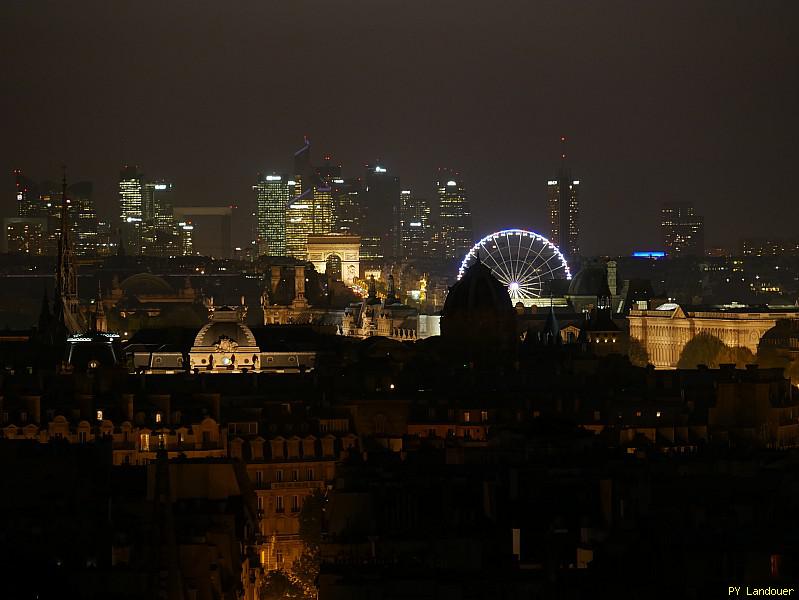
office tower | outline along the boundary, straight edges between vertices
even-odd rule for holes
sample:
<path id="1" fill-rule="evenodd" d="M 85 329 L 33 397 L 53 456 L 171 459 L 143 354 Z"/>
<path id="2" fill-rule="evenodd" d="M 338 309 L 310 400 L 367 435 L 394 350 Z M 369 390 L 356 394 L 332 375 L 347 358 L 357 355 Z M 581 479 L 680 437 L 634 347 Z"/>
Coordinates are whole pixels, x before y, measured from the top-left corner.
<path id="1" fill-rule="evenodd" d="M 189 256 L 194 254 L 193 241 L 193 235 L 194 225 L 189 221 L 181 221 L 177 223 L 178 230 L 179 250 L 179 254 L 183 256 Z"/>
<path id="2" fill-rule="evenodd" d="M 301 190 L 300 195 L 311 187 L 315 175 L 315 171 L 311 163 L 311 143 L 308 136 L 304 136 L 303 142 L 303 146 L 294 152 L 293 179 L 300 184 Z"/>
<path id="3" fill-rule="evenodd" d="M 336 167 L 330 163 L 329 157 L 325 157 L 327 165 L 319 169 L 314 169 L 311 163 L 310 148 L 310 141 L 306 135 L 303 146 L 294 154 L 294 176 L 292 180 L 294 187 L 294 192 L 286 212 L 286 255 L 303 260 L 307 258 L 307 240 L 309 235 L 321 235 L 330 234 L 332 227 L 332 179 L 340 173 L 340 166 Z"/>
<path id="4" fill-rule="evenodd" d="M 459 173 L 449 169 L 439 169 L 436 180 L 436 185 L 439 207 L 439 223 L 441 235 L 443 258 L 447 260 L 463 258 L 473 245 L 472 217 L 463 181 Z"/>
<path id="5" fill-rule="evenodd" d="M 120 206 L 120 217 L 123 222 L 129 222 L 130 219 L 135 219 L 141 221 L 143 218 L 143 202 L 142 198 L 143 186 L 143 175 L 138 171 L 138 167 L 134 166 L 125 166 L 120 173 L 119 184 Z"/>
<path id="6" fill-rule="evenodd" d="M 400 255 L 400 177 L 390 175 L 385 167 L 379 164 L 368 165 L 364 180 L 365 186 L 363 196 L 361 220 L 361 261 L 377 262 Z"/>
<path id="7" fill-rule="evenodd" d="M 174 216 L 174 205 L 175 187 L 173 183 L 165 180 L 146 181 L 142 186 L 142 216 L 141 231 L 142 253 L 154 256 L 176 256 L 181 255 L 178 226 Z"/>
<path id="8" fill-rule="evenodd" d="M 361 229 L 362 194 L 363 194 L 361 178 L 334 178 L 332 181 L 333 185 L 332 228 L 332 232 L 348 235 L 360 235 Z"/>
<path id="9" fill-rule="evenodd" d="M 15 170 L 13 173 L 15 177 L 17 212 L 17 217 L 40 217 L 44 216 L 40 208 L 38 188 L 35 182 L 27 177 L 19 170 Z"/>
<path id="10" fill-rule="evenodd" d="M 579 191 L 580 181 L 572 178 L 571 169 L 566 165 L 565 138 L 560 138 L 563 146 L 561 157 L 561 164 L 556 175 L 556 178 L 548 181 L 548 203 L 550 226 L 549 240 L 558 247 L 567 258 L 578 256 L 580 252 L 579 237 Z"/>
<path id="11" fill-rule="evenodd" d="M 173 211 L 175 191 L 175 187 L 173 183 L 162 180 L 159 180 L 145 183 L 142 187 L 142 218 L 144 222 L 153 224 L 156 228 L 164 230 L 169 230 L 173 229 Z"/>
<path id="12" fill-rule="evenodd" d="M 338 184 L 334 183 L 341 180 L 342 165 L 333 163 L 330 155 L 325 155 L 324 163 L 315 169 L 315 177 L 313 182 L 314 194 L 314 235 L 325 235 L 333 232 L 333 197 Z"/>
<path id="13" fill-rule="evenodd" d="M 109 256 L 115 254 L 117 249 L 117 241 L 114 234 L 115 229 L 110 222 L 100 220 L 97 223 L 97 254 L 100 256 Z"/>
<path id="14" fill-rule="evenodd" d="M 120 228 L 122 241 L 127 249 L 133 254 L 141 254 L 142 233 L 141 228 L 143 217 L 143 203 L 142 199 L 143 177 L 136 166 L 126 166 L 120 171 L 119 186 L 120 212 Z"/>
<path id="15" fill-rule="evenodd" d="M 45 244 L 45 254 L 50 255 L 56 255 L 59 241 L 61 222 L 61 215 L 62 195 L 59 184 L 50 180 L 42 182 L 39 186 L 39 194 L 38 203 L 35 209 L 35 215 L 46 219 L 47 223 L 47 234 Z M 70 221 L 73 221 L 73 211 L 71 207 L 69 198 L 66 199 Z"/>
<path id="16" fill-rule="evenodd" d="M 26 254 L 32 256 L 41 256 L 48 253 L 48 228 L 47 219 L 43 217 L 12 217 L 3 219 L 3 235 L 1 251 L 5 253 L 16 254 Z"/>
<path id="17" fill-rule="evenodd" d="M 272 173 L 259 177 L 258 183 L 254 187 L 256 194 L 256 239 L 259 255 L 280 256 L 286 256 L 286 213 L 294 192 L 294 182 L 288 176 Z"/>
<path id="18" fill-rule="evenodd" d="M 93 183 L 86 181 L 71 184 L 68 189 L 69 211 L 71 231 L 74 244 L 74 251 L 77 256 L 93 256 L 97 254 L 98 244 L 98 232 L 97 228 L 98 222 L 93 196 Z"/>
<path id="19" fill-rule="evenodd" d="M 297 176 L 294 180 L 288 182 L 289 186 L 293 191 L 289 206 L 286 211 L 285 229 L 286 247 L 285 255 L 304 260 L 307 254 L 307 236 L 313 233 L 314 199 L 314 193 L 313 186 L 304 190 L 301 176 Z"/>
<path id="20" fill-rule="evenodd" d="M 661 226 L 665 251 L 672 256 L 704 256 L 704 224 L 703 217 L 696 214 L 693 204 L 686 202 L 665 203 L 661 210 Z"/>
<path id="21" fill-rule="evenodd" d="M 422 258 L 428 256 L 430 237 L 430 222 L 431 210 L 429 202 L 425 199 L 414 196 L 410 190 L 402 190 L 400 196 L 400 221 L 402 252 L 403 258 Z"/>
<path id="22" fill-rule="evenodd" d="M 315 168 L 315 174 L 319 182 L 333 183 L 334 180 L 341 179 L 342 169 L 342 165 L 333 163 L 331 155 L 325 155 L 323 159 L 324 163 Z"/>

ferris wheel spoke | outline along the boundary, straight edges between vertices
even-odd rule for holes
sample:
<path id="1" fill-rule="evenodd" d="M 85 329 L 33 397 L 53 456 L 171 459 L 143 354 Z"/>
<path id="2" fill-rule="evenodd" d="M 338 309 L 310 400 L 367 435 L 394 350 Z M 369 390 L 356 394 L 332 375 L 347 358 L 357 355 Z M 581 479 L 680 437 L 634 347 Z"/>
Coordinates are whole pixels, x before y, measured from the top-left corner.
<path id="1" fill-rule="evenodd" d="M 499 254 L 501 261 L 501 263 L 497 261 L 495 257 L 491 256 L 497 266 L 497 267 L 504 277 L 506 279 L 502 282 L 509 286 L 514 280 L 512 271 L 510 270 L 509 261 L 506 261 L 499 245 L 500 244 L 496 244 L 496 249 Z"/>
<path id="2" fill-rule="evenodd" d="M 539 260 L 541 259 L 541 255 L 546 246 L 542 246 L 540 250 L 539 249 L 533 260 L 529 261 L 523 274 L 525 277 L 531 274 L 535 274 L 539 266 Z"/>
<path id="3" fill-rule="evenodd" d="M 494 239 L 494 246 L 502 262 L 503 266 L 503 270 L 512 281 L 512 273 L 508 273 L 508 269 L 505 265 L 507 264 L 498 239 Z"/>
<path id="4" fill-rule="evenodd" d="M 496 269 L 491 269 L 494 273 L 505 285 L 509 285 L 511 283 L 511 279 L 508 276 L 506 270 L 502 266 L 491 253 L 487 253 L 487 257 L 491 259 L 495 265 Z"/>
<path id="5" fill-rule="evenodd" d="M 530 243 L 527 247 L 527 252 L 526 250 L 525 256 L 522 262 L 525 266 L 529 264 L 527 261 L 529 257 L 530 252 L 533 248 L 534 247 L 537 240 L 537 238 L 533 237 L 532 241 Z"/>
<path id="6" fill-rule="evenodd" d="M 515 282 L 517 280 L 516 263 L 513 257 L 513 251 L 511 247 L 511 241 L 510 236 L 506 236 L 505 239 L 508 248 L 509 264 L 510 271 L 512 276 Z M 518 252 L 516 255 L 516 259 L 518 259 Z"/>

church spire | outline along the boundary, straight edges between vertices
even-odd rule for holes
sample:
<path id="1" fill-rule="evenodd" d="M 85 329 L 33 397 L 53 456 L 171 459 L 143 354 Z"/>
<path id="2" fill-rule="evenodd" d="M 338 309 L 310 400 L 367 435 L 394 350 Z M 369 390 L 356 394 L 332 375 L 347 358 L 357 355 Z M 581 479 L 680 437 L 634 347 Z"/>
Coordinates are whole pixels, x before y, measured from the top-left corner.
<path id="1" fill-rule="evenodd" d="M 95 332 L 100 333 L 108 332 L 107 319 L 104 311 L 101 286 L 99 280 L 95 304 L 94 327 Z"/>
<path id="2" fill-rule="evenodd" d="M 78 332 L 81 328 L 78 302 L 77 283 L 77 274 L 75 269 L 69 232 L 70 225 L 69 220 L 69 200 L 67 194 L 66 168 L 64 165 L 62 176 L 61 210 L 60 219 L 60 231 L 58 243 L 58 261 L 56 273 L 56 300 L 60 300 L 61 310 L 58 316 L 67 330 L 72 333 Z"/>

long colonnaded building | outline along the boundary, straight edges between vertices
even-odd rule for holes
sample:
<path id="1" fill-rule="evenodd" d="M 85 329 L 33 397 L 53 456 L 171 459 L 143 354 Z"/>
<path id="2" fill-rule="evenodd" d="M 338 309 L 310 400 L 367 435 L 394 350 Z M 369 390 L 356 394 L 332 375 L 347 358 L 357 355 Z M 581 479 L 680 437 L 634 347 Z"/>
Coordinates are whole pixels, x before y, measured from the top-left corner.
<path id="1" fill-rule="evenodd" d="M 640 342 L 646 349 L 650 361 L 657 369 L 675 369 L 685 345 L 698 334 L 705 333 L 716 337 L 729 347 L 746 348 L 756 354 L 759 342 L 764 333 L 776 325 L 779 319 L 799 319 L 799 307 L 779 308 L 759 308 L 735 306 L 705 306 L 699 307 L 683 306 L 673 303 L 666 303 L 653 310 L 631 310 L 628 316 L 630 339 Z"/>

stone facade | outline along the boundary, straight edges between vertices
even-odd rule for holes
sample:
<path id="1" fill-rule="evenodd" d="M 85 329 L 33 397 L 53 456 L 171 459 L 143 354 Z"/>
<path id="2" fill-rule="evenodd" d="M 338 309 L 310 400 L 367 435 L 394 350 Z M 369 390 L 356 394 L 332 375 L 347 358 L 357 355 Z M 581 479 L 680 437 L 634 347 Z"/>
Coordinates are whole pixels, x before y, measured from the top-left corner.
<path id="1" fill-rule="evenodd" d="M 332 259 L 341 265 L 340 279 L 348 286 L 353 285 L 355 279 L 359 277 L 360 265 L 360 236 L 333 235 L 324 236 L 308 236 L 307 251 L 308 259 L 314 266 L 318 273 L 326 273 L 328 262 Z"/>
<path id="2" fill-rule="evenodd" d="M 700 333 L 707 333 L 716 337 L 729 347 L 747 348 L 755 354 L 761 337 L 781 319 L 799 319 L 799 308 L 791 310 L 729 309 L 706 307 L 694 309 L 673 304 L 665 304 L 654 310 L 631 310 L 628 316 L 630 334 L 630 339 L 642 343 L 648 354 L 649 360 L 656 368 L 667 369 L 676 368 L 683 349 L 688 342 Z"/>

